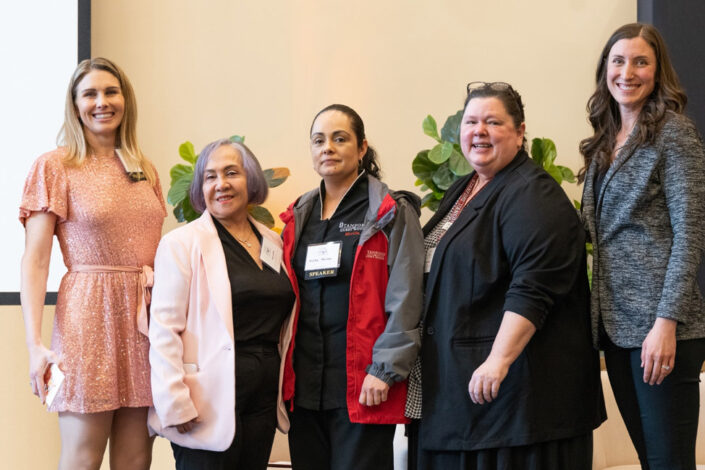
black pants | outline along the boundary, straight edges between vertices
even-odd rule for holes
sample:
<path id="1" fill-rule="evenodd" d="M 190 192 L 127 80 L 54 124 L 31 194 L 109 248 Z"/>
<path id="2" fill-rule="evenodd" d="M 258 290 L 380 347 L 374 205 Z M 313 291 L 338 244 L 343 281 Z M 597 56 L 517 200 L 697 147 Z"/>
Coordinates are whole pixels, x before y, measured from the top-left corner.
<path id="1" fill-rule="evenodd" d="M 695 447 L 697 433 L 699 406 L 699 375 L 705 356 L 705 339 L 677 341 L 675 363 L 672 371 L 660 385 L 650 385 L 643 382 L 643 369 L 641 365 L 641 348 L 627 349 L 618 347 L 603 337 L 606 364 L 608 374 L 618 407 L 623 418 L 644 470 L 696 470 Z"/>
<path id="2" fill-rule="evenodd" d="M 293 470 L 393 470 L 393 442 L 396 425 L 380 425 L 351 423 L 346 408 L 330 410 L 316 411 L 295 407 L 294 411 L 289 414 L 291 425 L 289 433 L 289 445 Z"/>
<path id="3" fill-rule="evenodd" d="M 234 440 L 230 447 L 222 452 L 186 448 L 172 443 L 177 470 L 266 470 L 276 429 L 276 407 L 280 359 L 275 345 L 245 346 L 238 344 L 236 348 L 236 431 Z M 219 411 L 227 414 L 228 409 Z"/>

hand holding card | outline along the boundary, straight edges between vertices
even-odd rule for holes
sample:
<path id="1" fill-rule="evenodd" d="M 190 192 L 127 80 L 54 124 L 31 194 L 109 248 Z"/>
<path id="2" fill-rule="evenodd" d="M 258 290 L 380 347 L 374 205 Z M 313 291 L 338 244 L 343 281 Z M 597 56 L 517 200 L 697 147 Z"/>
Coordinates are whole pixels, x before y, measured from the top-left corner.
<path id="1" fill-rule="evenodd" d="M 44 379 L 47 387 L 46 404 L 48 409 L 50 407 L 57 394 L 59 389 L 65 378 L 64 374 L 56 363 L 51 363 L 45 374 Z"/>

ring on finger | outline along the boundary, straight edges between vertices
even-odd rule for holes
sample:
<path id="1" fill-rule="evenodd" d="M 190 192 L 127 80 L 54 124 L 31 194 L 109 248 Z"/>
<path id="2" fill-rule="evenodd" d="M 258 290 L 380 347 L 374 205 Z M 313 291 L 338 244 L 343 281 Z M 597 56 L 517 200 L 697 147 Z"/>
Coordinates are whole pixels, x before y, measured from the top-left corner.
<path id="1" fill-rule="evenodd" d="M 668 371 L 672 368 L 671 367 L 667 365 L 663 365 L 660 367 L 664 370 Z"/>

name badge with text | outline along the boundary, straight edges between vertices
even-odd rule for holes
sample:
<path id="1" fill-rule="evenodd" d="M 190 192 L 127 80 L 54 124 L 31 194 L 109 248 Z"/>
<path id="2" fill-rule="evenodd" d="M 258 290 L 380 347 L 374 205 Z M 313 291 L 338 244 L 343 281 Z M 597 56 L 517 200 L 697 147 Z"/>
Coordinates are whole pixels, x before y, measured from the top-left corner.
<path id="1" fill-rule="evenodd" d="M 307 248 L 304 270 L 305 270 L 305 280 L 336 276 L 339 269 L 342 250 L 342 242 L 330 242 L 321 244 L 310 244 Z"/>
<path id="2" fill-rule="evenodd" d="M 272 241 L 267 238 L 263 237 L 262 240 L 260 258 L 262 262 L 266 264 L 279 274 L 280 271 L 283 253 L 282 249 L 279 247 Z"/>

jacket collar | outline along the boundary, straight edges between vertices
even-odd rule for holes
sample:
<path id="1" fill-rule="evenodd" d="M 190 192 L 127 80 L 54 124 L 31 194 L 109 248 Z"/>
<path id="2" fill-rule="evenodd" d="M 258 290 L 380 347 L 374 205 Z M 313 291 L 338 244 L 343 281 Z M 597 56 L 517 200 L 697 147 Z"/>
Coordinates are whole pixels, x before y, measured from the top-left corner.
<path id="1" fill-rule="evenodd" d="M 442 259 L 446 249 L 451 240 L 476 218 L 480 210 L 494 194 L 505 186 L 506 180 L 512 173 L 529 159 L 528 155 L 524 150 L 520 150 L 509 164 L 502 169 L 467 205 L 462 211 L 455 222 L 451 226 L 440 241 L 434 254 L 434 258 Z M 434 217 L 427 225 L 429 232 L 453 206 L 473 176 L 475 172 L 472 172 L 452 187 L 453 193 L 446 193 L 447 202 L 444 197 L 443 212 Z M 433 292 L 438 276 L 438 269 L 432 269 L 429 274 L 426 290 L 427 294 Z M 438 262 L 434 262 L 432 266 L 439 266 Z M 435 219 L 435 223 L 431 224 Z"/>
<path id="2" fill-rule="evenodd" d="M 369 206 L 365 216 L 364 227 L 361 233 L 359 244 L 362 244 L 378 231 L 385 227 L 393 218 L 395 211 L 395 205 L 391 205 L 384 198 L 390 193 L 387 185 L 383 183 L 376 178 L 368 174 L 360 177 L 366 177 L 368 181 L 368 196 Z M 320 189 L 316 188 L 304 194 L 290 205 L 287 210 L 280 214 L 280 218 L 286 225 L 295 220 L 295 240 L 299 240 L 303 226 L 303 222 L 311 213 L 316 197 L 320 197 Z"/>

